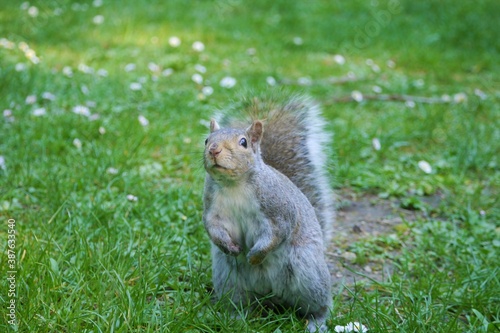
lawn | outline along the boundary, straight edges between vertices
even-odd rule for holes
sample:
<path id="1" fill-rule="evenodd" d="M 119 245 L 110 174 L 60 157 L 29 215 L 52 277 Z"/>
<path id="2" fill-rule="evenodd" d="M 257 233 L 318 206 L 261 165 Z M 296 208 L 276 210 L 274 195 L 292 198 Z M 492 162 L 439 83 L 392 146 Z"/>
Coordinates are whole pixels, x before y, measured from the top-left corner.
<path id="1" fill-rule="evenodd" d="M 302 332 L 307 324 L 291 312 L 234 318 L 212 299 L 210 244 L 201 222 L 203 179 L 202 151 L 210 115 L 246 95 L 276 90 L 308 95 L 323 105 L 323 113 L 334 136 L 329 172 L 342 210 L 345 192 L 359 198 L 378 198 L 372 202 L 398 203 L 394 211 L 401 214 L 401 222 L 383 234 L 342 240 L 330 246 L 332 267 L 348 266 L 362 282 L 336 284 L 329 329 L 359 321 L 372 332 L 500 332 L 500 34 L 498 27 L 498 0 L 465 1 L 360 0 L 340 2 L 317 0 L 307 2 L 219 0 L 211 1 L 83 1 L 53 0 L 26 2 L 4 0 L 0 9 L 0 242 L 0 263 L 0 332 Z M 366 280 L 365 264 L 390 262 L 393 274 L 381 280 Z M 407 211 L 418 212 L 416 219 L 405 219 Z"/>

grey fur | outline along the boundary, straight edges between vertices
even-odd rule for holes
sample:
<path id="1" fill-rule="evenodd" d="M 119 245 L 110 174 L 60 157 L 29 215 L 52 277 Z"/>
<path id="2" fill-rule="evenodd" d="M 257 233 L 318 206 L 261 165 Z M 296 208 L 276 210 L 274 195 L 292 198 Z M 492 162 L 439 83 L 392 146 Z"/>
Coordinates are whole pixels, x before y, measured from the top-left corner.
<path id="1" fill-rule="evenodd" d="M 250 307 L 255 300 L 263 296 L 272 295 L 270 300 L 273 304 L 296 308 L 299 313 L 309 319 L 308 329 L 312 332 L 326 330 L 326 322 L 331 306 L 331 280 L 324 256 L 324 238 L 327 238 L 333 217 L 332 198 L 327 184 L 324 170 L 324 157 L 315 157 L 310 154 L 324 154 L 323 141 L 315 148 L 311 148 L 312 128 L 323 129 L 317 111 L 302 100 L 294 99 L 268 111 L 255 104 L 249 125 L 248 118 L 238 122 L 233 120 L 231 128 L 220 128 L 214 119 L 211 123 L 211 133 L 207 140 L 204 156 L 204 162 L 207 173 L 205 184 L 203 222 L 212 242 L 213 276 L 214 287 L 218 297 L 223 298 L 226 294 L 234 303 Z"/>
<path id="2" fill-rule="evenodd" d="M 321 115 L 319 106 L 307 98 L 297 95 L 277 96 L 258 98 L 243 101 L 240 105 L 219 114 L 220 122 L 223 127 L 245 129 L 258 119 L 262 120 L 265 128 L 261 146 L 262 156 L 264 162 L 283 173 L 304 193 L 315 209 L 317 218 L 322 228 L 325 245 L 329 244 L 332 238 L 332 228 L 335 220 L 334 195 L 330 187 L 330 180 L 327 174 L 327 157 L 330 151 L 331 137 L 324 129 L 325 122 Z"/>

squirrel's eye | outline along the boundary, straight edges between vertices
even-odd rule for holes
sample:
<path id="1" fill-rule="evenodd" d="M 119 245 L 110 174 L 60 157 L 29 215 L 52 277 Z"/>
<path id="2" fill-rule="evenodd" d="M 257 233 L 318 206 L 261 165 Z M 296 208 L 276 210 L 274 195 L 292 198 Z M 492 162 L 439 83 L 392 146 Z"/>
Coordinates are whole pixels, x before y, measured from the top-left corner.
<path id="1" fill-rule="evenodd" d="M 239 142 L 239 145 L 245 147 L 243 148 L 247 148 L 247 140 L 245 138 L 241 138 Z"/>
<path id="2" fill-rule="evenodd" d="M 205 141 L 205 146 L 206 146 L 208 142 L 208 137 Z"/>

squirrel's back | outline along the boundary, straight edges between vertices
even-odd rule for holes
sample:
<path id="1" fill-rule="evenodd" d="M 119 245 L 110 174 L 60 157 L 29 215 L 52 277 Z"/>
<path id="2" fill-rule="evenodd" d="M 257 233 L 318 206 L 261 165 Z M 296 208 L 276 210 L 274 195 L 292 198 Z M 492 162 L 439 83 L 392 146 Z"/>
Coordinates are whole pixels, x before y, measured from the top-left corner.
<path id="1" fill-rule="evenodd" d="M 325 245 L 331 240 L 333 223 L 335 218 L 334 199 L 327 171 L 327 162 L 329 146 L 331 142 L 331 136 L 324 130 L 325 122 L 321 116 L 319 107 L 306 98 L 299 96 L 288 96 L 281 97 L 270 97 L 248 99 L 221 114 L 220 122 L 223 127 L 239 128 L 244 129 L 248 128 L 254 120 L 261 120 L 264 124 L 264 132 L 261 144 L 261 151 L 264 162 L 284 174 L 303 192 L 313 206 L 324 235 Z"/>

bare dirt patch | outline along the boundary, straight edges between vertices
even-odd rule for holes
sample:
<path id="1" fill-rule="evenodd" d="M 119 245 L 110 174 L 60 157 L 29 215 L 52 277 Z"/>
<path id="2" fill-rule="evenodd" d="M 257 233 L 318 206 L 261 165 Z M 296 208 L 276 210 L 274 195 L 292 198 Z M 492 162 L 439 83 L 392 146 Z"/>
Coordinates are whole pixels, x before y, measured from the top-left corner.
<path id="1" fill-rule="evenodd" d="M 327 254 L 331 266 L 335 286 L 352 285 L 357 282 L 366 282 L 371 279 L 382 282 L 387 280 L 392 274 L 394 266 L 390 259 L 369 259 L 361 264 L 355 254 L 348 250 L 351 243 L 372 239 L 378 236 L 394 234 L 404 221 L 414 221 L 425 216 L 422 211 L 403 209 L 400 199 L 383 199 L 374 194 L 366 193 L 357 193 L 350 189 L 343 189 L 337 193 L 340 204 L 337 215 L 332 243 Z M 431 207 L 439 205 L 443 198 L 437 193 L 435 196 L 425 198 L 423 201 Z M 397 254 L 397 251 L 391 251 L 391 255 Z"/>

